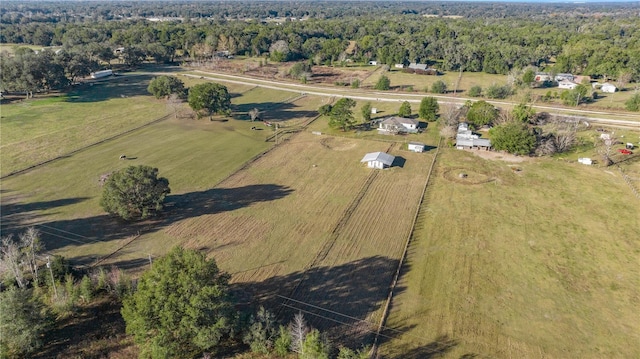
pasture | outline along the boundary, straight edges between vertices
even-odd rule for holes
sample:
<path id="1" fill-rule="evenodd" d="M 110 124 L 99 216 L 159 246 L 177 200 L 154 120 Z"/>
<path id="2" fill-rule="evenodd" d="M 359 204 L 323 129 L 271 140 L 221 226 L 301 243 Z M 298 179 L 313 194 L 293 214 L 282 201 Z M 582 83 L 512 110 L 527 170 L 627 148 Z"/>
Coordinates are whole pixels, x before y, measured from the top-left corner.
<path id="1" fill-rule="evenodd" d="M 500 161 L 483 160 L 470 153 L 450 149 L 442 151 L 429 187 L 409 251 L 407 267 L 399 283 L 405 290 L 394 298 L 388 326 L 397 331 L 388 330 L 387 334 L 403 333 L 382 347 L 385 357 L 422 358 L 437 355 L 447 358 L 458 358 L 464 355 L 503 358 L 575 357 L 588 358 L 627 358 L 640 356 L 640 329 L 637 311 L 640 284 L 638 230 L 640 222 L 636 198 L 615 168 L 603 169 L 544 159 L 511 164 Z M 460 178 L 458 173 L 467 173 L 467 178 Z"/>
<path id="2" fill-rule="evenodd" d="M 435 147 L 438 129 L 431 122 L 425 133 L 403 137 L 377 135 L 374 131 L 345 133 L 328 129 L 326 119 L 321 117 L 302 131 L 289 134 L 276 146 L 264 140 L 273 135 L 273 127 L 249 121 L 246 112 L 257 106 L 263 119 L 280 123 L 282 129 L 300 130 L 328 99 L 245 85 L 226 84 L 232 94 L 234 117 L 196 120 L 173 116 L 2 181 L 2 234 L 33 224 L 42 232 L 46 250 L 83 265 L 116 265 L 133 273 L 147 268 L 149 262 L 178 244 L 199 249 L 216 258 L 220 268 L 232 274 L 232 288 L 241 305 L 264 304 L 284 319 L 301 310 L 312 325 L 329 332 L 341 342 L 355 347 L 369 341 L 381 317 L 389 285 L 409 234 L 435 150 L 420 154 L 405 151 L 404 142 L 417 140 Z M 380 353 L 386 358 L 464 357 L 634 357 L 640 355 L 637 313 L 639 283 L 637 229 L 640 225 L 636 198 L 617 170 L 588 167 L 555 159 L 530 159 L 517 163 L 485 160 L 467 152 L 443 148 L 438 156 L 383 335 Z M 30 142 L 31 138 L 46 137 L 52 152 L 67 153 L 78 146 L 72 137 L 95 132 L 104 138 L 152 120 L 156 116 L 126 115 L 136 104 L 160 116 L 171 113 L 165 102 L 140 93 L 128 97 L 108 96 L 109 91 L 90 92 L 101 85 L 93 85 L 87 92 L 3 106 L 2 133 L 11 143 Z M 165 213 L 154 219 L 129 225 L 104 214 L 98 204 L 101 190 L 98 180 L 102 175 L 134 163 L 159 167 L 160 175 L 169 179 L 172 192 L 167 198 Z M 366 152 L 385 151 L 399 157 L 394 167 L 381 171 L 369 169 L 359 162 Z M 96 108 L 106 113 L 122 111 L 123 122 L 101 121 Z M 384 117 L 396 113 L 401 102 L 379 104 Z M 627 161 L 620 164 L 629 175 L 638 176 L 638 161 Z M 150 75 L 134 74 L 141 92 Z M 51 133 L 68 133 L 69 139 L 47 138 Z M 23 114 L 36 116 L 32 122 L 20 123 Z M 32 145 L 32 154 L 39 155 L 43 148 Z M 188 85 L 203 80 L 183 78 Z M 353 113 L 360 119 L 360 102 Z M 18 159 L 13 166 L 22 166 L 26 159 Z M 20 156 L 17 149 L 7 160 Z"/>

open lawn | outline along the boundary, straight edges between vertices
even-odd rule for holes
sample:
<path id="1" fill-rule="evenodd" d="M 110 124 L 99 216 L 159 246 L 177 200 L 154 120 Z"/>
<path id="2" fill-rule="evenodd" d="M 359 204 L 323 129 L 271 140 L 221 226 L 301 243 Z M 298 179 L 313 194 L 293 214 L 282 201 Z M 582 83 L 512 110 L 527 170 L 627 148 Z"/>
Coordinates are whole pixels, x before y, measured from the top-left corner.
<path id="1" fill-rule="evenodd" d="M 209 189 L 253 157 L 272 146 L 264 140 L 274 132 L 271 128 L 256 123 L 257 130 L 251 130 L 252 125 L 246 120 L 220 119 L 214 121 L 171 118 L 90 148 L 23 174 L 4 179 L 2 183 L 3 229 L 35 223 L 48 226 L 40 229 L 50 233 L 47 249 L 56 251 L 68 257 L 79 257 L 84 263 L 111 252 L 120 245 L 120 241 L 141 231 L 145 234 L 151 224 L 146 223 L 130 227 L 104 216 L 98 204 L 100 193 L 99 176 L 128 165 L 143 164 L 159 167 L 161 176 L 169 178 L 173 194 L 181 194 Z M 317 98 L 306 97 L 287 103 L 287 109 L 280 109 L 278 113 L 283 114 L 312 106 Z M 91 251 L 77 244 L 87 243 L 97 241 Z M 288 115 L 287 121 L 300 122 L 296 115 Z M 126 154 L 127 160 L 119 160 L 120 154 Z M 272 95 L 277 97 L 280 92 L 272 90 Z M 81 235 L 75 236 L 58 230 Z M 242 97 L 234 97 L 233 102 Z M 156 101 L 147 97 L 147 101 Z"/>
<path id="2" fill-rule="evenodd" d="M 451 149 L 442 151 L 425 200 L 409 253 L 407 267 L 399 284 L 407 289 L 395 297 L 388 325 L 404 333 L 381 348 L 386 357 L 421 358 L 437 355 L 447 358 L 458 358 L 464 355 L 501 358 L 578 358 L 628 358 L 640 356 L 640 323 L 638 315 L 640 277 L 638 231 L 640 224 L 637 199 L 615 169 L 603 169 L 545 159 L 531 160 L 516 164 L 481 159 L 470 153 Z M 467 173 L 467 178 L 460 178 L 459 173 Z"/>
<path id="3" fill-rule="evenodd" d="M 2 164 L 1 174 L 5 175 L 12 172 L 67 153 L 150 122 L 168 114 L 170 110 L 164 101 L 156 100 L 149 96 L 146 89 L 150 76 L 139 76 L 115 77 L 100 81 L 80 85 L 67 94 L 48 95 L 42 98 L 38 97 L 2 105 L 2 117 L 0 121 L 0 160 Z"/>

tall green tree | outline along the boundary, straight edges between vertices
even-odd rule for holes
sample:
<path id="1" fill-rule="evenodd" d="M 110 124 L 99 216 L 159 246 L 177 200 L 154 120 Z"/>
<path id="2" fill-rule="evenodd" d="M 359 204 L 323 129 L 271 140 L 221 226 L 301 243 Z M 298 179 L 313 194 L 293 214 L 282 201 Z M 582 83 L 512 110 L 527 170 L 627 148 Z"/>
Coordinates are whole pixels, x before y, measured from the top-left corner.
<path id="1" fill-rule="evenodd" d="M 330 113 L 330 117 L 329 126 L 333 128 L 342 128 L 343 131 L 347 131 L 347 130 L 352 128 L 355 123 L 354 117 L 352 109 L 356 104 L 354 100 L 349 98 L 342 98 L 338 100 L 332 108 Z"/>
<path id="2" fill-rule="evenodd" d="M 274 342 L 278 334 L 278 328 L 276 325 L 275 316 L 261 306 L 255 316 L 252 316 L 249 326 L 243 338 L 243 342 L 251 347 L 251 351 L 255 353 L 268 354 L 274 346 Z"/>
<path id="3" fill-rule="evenodd" d="M 435 121 L 439 110 L 439 105 L 436 98 L 432 97 L 424 97 L 421 101 L 419 111 L 419 118 L 429 121 Z"/>
<path id="4" fill-rule="evenodd" d="M 319 107 L 318 112 L 319 114 L 325 116 L 330 115 L 331 111 L 333 107 L 331 104 L 326 104 Z"/>
<path id="5" fill-rule="evenodd" d="M 534 70 L 529 68 L 523 73 L 522 80 L 523 84 L 528 85 L 529 85 L 535 81 L 535 72 Z"/>
<path id="6" fill-rule="evenodd" d="M 215 83 L 202 83 L 194 86 L 189 89 L 188 100 L 189 105 L 193 110 L 197 112 L 199 116 L 203 113 L 207 115 L 218 113 L 222 113 L 226 114 L 230 113 L 230 109 L 231 103 L 229 94 L 227 88 L 223 85 Z"/>
<path id="7" fill-rule="evenodd" d="M 520 103 L 513 108 L 512 114 L 515 120 L 521 123 L 525 123 L 527 122 L 534 117 L 536 113 L 534 109 L 530 106 L 528 106 L 524 103 Z"/>
<path id="8" fill-rule="evenodd" d="M 371 102 L 367 102 L 362 106 L 361 111 L 361 112 L 363 119 L 364 122 L 369 122 L 371 119 L 371 111 L 372 107 Z"/>
<path id="9" fill-rule="evenodd" d="M 585 101 L 588 90 L 587 86 L 580 84 L 575 87 L 574 89 L 562 92 L 560 97 L 564 104 L 568 106 L 577 106 Z"/>
<path id="10" fill-rule="evenodd" d="M 377 90 L 389 90 L 390 88 L 390 80 L 386 75 L 382 75 L 378 80 L 374 88 Z"/>
<path id="11" fill-rule="evenodd" d="M 522 155 L 528 155 L 534 149 L 536 142 L 536 136 L 527 126 L 521 123 L 511 122 L 494 127 L 489 131 L 492 146 L 497 150 L 503 150 L 513 154 Z"/>
<path id="12" fill-rule="evenodd" d="M 100 204 L 106 212 L 116 215 L 126 220 L 143 219 L 153 216 L 163 208 L 163 203 L 166 195 L 170 193 L 169 182 L 167 179 L 162 177 L 158 178 L 158 169 L 143 165 L 137 166 L 130 166 L 112 173 L 104 184 L 102 196 Z"/>
<path id="13" fill-rule="evenodd" d="M 498 113 L 497 109 L 492 105 L 485 101 L 479 101 L 472 104 L 469 109 L 467 113 L 467 121 L 472 125 L 477 128 L 482 126 L 491 124 L 497 117 Z"/>
<path id="14" fill-rule="evenodd" d="M 408 101 L 404 101 L 401 105 L 399 109 L 398 114 L 401 117 L 410 117 L 411 115 L 411 106 L 409 102 Z"/>
<path id="15" fill-rule="evenodd" d="M 43 345 L 43 337 L 47 328 L 51 323 L 51 317 L 45 306 L 37 297 L 33 296 L 32 290 L 12 287 L 0 294 L 0 357 L 5 358 L 23 358 L 27 357 Z"/>
<path id="16" fill-rule="evenodd" d="M 126 324 L 126 332 L 133 336 L 136 343 L 141 349 L 140 358 L 194 358 L 205 352 L 214 353 L 224 337 L 231 330 L 234 319 L 234 313 L 228 287 L 229 275 L 219 270 L 214 259 L 207 259 L 205 255 L 199 251 L 175 247 L 165 256 L 154 262 L 152 268 L 143 274 L 138 283 L 137 291 L 124 300 L 121 312 Z"/>
<path id="17" fill-rule="evenodd" d="M 184 83 L 179 79 L 173 76 L 162 75 L 154 78 L 150 82 L 148 86 L 148 92 L 152 94 L 159 99 L 164 97 L 166 98 L 175 93 L 178 97 L 183 99 L 186 98 L 186 92 L 184 87 Z"/>
<path id="18" fill-rule="evenodd" d="M 330 346 L 329 346 L 328 342 L 324 339 L 319 331 L 313 328 L 306 336 L 302 346 L 302 349 L 299 355 L 300 359 L 329 359 Z"/>

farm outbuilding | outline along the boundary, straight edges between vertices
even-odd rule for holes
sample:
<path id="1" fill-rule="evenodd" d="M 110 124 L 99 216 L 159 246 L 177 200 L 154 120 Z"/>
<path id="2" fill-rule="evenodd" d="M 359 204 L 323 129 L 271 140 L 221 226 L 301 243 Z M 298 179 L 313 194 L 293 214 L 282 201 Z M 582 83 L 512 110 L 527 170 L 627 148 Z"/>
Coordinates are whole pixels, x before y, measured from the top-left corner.
<path id="1" fill-rule="evenodd" d="M 486 139 L 482 139 L 477 135 L 472 132 L 469 128 L 467 123 L 460 123 L 458 126 L 458 130 L 456 138 L 456 148 L 461 150 L 466 149 L 484 149 L 488 150 L 491 148 L 491 144 L 490 140 Z"/>
<path id="2" fill-rule="evenodd" d="M 409 151 L 418 152 L 423 152 L 425 148 L 425 144 L 424 143 L 416 142 L 409 142 L 408 145 L 408 149 Z"/>
<path id="3" fill-rule="evenodd" d="M 366 162 L 368 168 L 373 168 L 382 169 L 387 167 L 391 167 L 395 158 L 394 156 L 383 152 L 372 152 L 365 155 L 361 161 L 361 163 Z"/>
<path id="4" fill-rule="evenodd" d="M 113 75 L 113 71 L 110 69 L 106 70 L 98 71 L 97 72 L 91 73 L 91 78 L 96 79 L 106 77 Z"/>
<path id="5" fill-rule="evenodd" d="M 617 91 L 617 87 L 615 85 L 608 83 L 604 83 L 601 87 L 601 91 L 607 93 L 614 93 Z"/>

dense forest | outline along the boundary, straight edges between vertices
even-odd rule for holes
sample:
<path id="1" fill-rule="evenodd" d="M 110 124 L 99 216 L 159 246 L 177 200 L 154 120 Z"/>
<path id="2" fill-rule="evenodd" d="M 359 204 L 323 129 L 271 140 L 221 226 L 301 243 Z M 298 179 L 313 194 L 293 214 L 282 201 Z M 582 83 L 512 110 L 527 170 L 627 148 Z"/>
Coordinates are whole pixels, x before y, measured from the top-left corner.
<path id="1" fill-rule="evenodd" d="M 426 63 L 443 71 L 465 71 L 507 74 L 511 70 L 534 66 L 544 70 L 611 78 L 626 74 L 636 81 L 640 80 L 640 18 L 636 15 L 640 10 L 637 4 L 518 4 L 399 2 L 237 2 L 86 2 L 35 2 L 31 3 L 3 2 L 0 14 L 0 42 L 44 46 L 62 46 L 57 54 L 42 52 L 37 56 L 24 50 L 11 60 L 3 59 L 2 90 L 33 90 L 58 87 L 78 76 L 87 75 L 117 56 L 127 65 L 134 66 L 144 61 L 169 62 L 185 59 L 207 59 L 222 51 L 231 55 L 266 56 L 275 61 L 308 60 L 316 64 L 343 65 L 349 62 L 362 63 L 373 60 L 392 66 L 397 63 Z M 56 76 L 24 85 L 20 72 L 39 67 L 58 72 Z M 26 77 L 42 78 L 42 73 Z"/>

